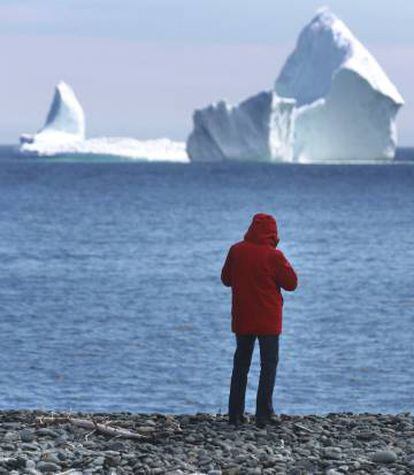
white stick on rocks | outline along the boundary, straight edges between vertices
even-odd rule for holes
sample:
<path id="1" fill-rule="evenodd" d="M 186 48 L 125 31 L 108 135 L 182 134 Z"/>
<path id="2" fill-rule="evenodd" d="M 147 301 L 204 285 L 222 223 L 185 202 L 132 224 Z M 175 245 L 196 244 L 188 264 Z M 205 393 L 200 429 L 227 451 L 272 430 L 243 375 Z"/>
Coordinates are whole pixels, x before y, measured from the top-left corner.
<path id="1" fill-rule="evenodd" d="M 136 431 L 131 431 L 126 429 L 113 427 L 106 424 L 98 423 L 92 420 L 61 416 L 59 417 L 47 417 L 39 418 L 39 424 L 66 423 L 70 423 L 78 427 L 102 433 L 107 435 L 124 438 L 139 439 L 147 439 L 148 436 Z M 151 431 L 152 432 L 154 428 L 146 427 L 139 431 L 147 434 Z"/>

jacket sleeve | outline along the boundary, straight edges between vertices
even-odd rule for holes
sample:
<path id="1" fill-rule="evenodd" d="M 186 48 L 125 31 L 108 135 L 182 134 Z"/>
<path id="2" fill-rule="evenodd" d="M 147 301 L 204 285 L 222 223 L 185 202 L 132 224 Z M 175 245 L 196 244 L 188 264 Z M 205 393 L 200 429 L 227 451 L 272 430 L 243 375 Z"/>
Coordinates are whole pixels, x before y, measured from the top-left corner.
<path id="1" fill-rule="evenodd" d="M 289 262 L 284 255 L 281 250 L 276 250 L 275 255 L 275 276 L 276 284 L 281 288 L 287 291 L 293 291 L 297 288 L 298 282 L 297 274 Z"/>
<path id="2" fill-rule="evenodd" d="M 232 256 L 232 250 L 231 247 L 227 255 L 226 260 L 222 269 L 221 276 L 221 280 L 223 284 L 227 287 L 231 287 L 231 276 Z"/>

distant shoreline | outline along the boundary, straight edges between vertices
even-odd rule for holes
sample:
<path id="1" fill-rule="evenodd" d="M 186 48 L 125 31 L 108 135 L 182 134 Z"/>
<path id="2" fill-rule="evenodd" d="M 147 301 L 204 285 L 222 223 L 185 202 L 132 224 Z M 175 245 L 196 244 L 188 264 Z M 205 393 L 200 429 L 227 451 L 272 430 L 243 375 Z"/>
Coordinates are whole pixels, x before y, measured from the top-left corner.
<path id="1" fill-rule="evenodd" d="M 326 415 L 279 415 L 277 425 L 270 425 L 263 429 L 255 428 L 253 414 L 246 413 L 247 422 L 237 430 L 229 425 L 227 415 L 200 413 L 193 415 L 144 414 L 127 412 L 99 413 L 41 411 L 31 410 L 0 410 L 0 473 L 28 474 L 53 473 L 76 475 L 97 473 L 114 474 L 200 474 L 219 475 L 287 473 L 325 473 L 331 475 L 346 472 L 355 474 L 378 473 L 383 466 L 392 473 L 414 473 L 414 417 L 412 413 L 389 414 L 376 414 L 330 413 Z M 124 431 L 122 436 L 104 433 L 108 426 Z M 100 424 L 90 428 L 81 428 L 79 424 Z"/>

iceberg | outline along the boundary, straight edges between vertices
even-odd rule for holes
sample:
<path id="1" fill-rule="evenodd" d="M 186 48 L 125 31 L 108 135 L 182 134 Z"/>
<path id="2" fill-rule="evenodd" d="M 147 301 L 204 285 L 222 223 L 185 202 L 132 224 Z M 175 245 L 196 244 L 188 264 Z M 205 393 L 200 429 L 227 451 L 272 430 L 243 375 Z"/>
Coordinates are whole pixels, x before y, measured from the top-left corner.
<path id="1" fill-rule="evenodd" d="M 22 134 L 20 138 L 21 145 L 19 151 L 23 155 L 30 156 L 57 157 L 62 156 L 81 157 L 100 156 L 125 158 L 139 160 L 156 161 L 189 162 L 184 142 L 176 142 L 166 138 L 151 140 L 140 140 L 124 137 L 107 137 L 85 138 L 85 116 L 82 108 L 72 88 L 62 80 L 56 87 L 52 103 L 44 126 L 34 135 Z"/>
<path id="2" fill-rule="evenodd" d="M 322 9 L 302 31 L 299 36 L 296 47 L 285 63 L 275 84 L 275 91 L 279 96 L 294 98 L 297 102 L 293 141 L 293 156 L 296 161 L 361 160 L 392 159 L 395 154 L 397 135 L 395 120 L 398 111 L 404 102 L 400 94 L 375 59 L 343 22 L 327 9 Z"/>
<path id="3" fill-rule="evenodd" d="M 194 129 L 187 141 L 187 151 L 190 159 L 200 161 L 214 161 L 227 159 L 234 160 L 246 160 L 271 161 L 289 159 L 291 147 L 292 117 L 295 101 L 278 97 L 273 91 L 259 93 L 235 106 L 228 105 L 224 100 L 203 109 L 196 110 L 193 117 Z"/>
<path id="4" fill-rule="evenodd" d="M 220 160 L 291 161 L 299 162 L 332 161 L 368 161 L 390 159 L 394 158 L 397 143 L 396 114 L 405 101 L 375 59 L 342 21 L 327 8 L 320 10 L 299 35 L 295 49 L 288 58 L 275 82 L 273 91 L 260 93 L 232 107 L 223 101 L 195 111 L 193 115 L 193 129 L 187 141 L 187 151 L 192 161 Z"/>
<path id="5" fill-rule="evenodd" d="M 50 143 L 46 142 L 36 144 L 36 150 L 21 147 L 21 151 L 26 155 L 49 157 L 62 157 L 62 156 L 87 158 L 106 157 L 120 158 L 144 161 L 162 161 L 188 163 L 189 161 L 185 148 L 185 142 L 176 142 L 167 138 L 163 138 L 151 140 L 138 140 L 133 138 L 123 137 L 97 137 L 79 141 Z"/>
<path id="6" fill-rule="evenodd" d="M 45 124 L 35 135 L 25 134 L 21 134 L 20 141 L 22 145 L 21 151 L 26 152 L 35 151 L 40 148 L 50 145 L 57 146 L 60 144 L 65 144 L 77 142 L 84 140 L 85 136 L 85 116 L 82 108 L 72 88 L 61 80 L 56 87 L 53 99 L 46 120 Z"/>

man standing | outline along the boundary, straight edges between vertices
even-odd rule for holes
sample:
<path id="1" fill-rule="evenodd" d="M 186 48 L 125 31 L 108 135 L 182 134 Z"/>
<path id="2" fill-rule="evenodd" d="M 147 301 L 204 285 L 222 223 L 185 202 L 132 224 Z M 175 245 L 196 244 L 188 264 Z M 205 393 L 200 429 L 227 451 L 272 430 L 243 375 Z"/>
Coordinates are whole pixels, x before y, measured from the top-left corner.
<path id="1" fill-rule="evenodd" d="M 280 290 L 294 291 L 297 286 L 297 276 L 294 270 L 282 252 L 276 248 L 279 242 L 277 225 L 273 216 L 261 213 L 255 215 L 243 240 L 231 246 L 221 273 L 221 279 L 224 285 L 232 288 L 232 318 L 231 329 L 236 335 L 237 346 L 234 356 L 229 399 L 229 423 L 238 427 L 243 421 L 247 380 L 256 337 L 259 341 L 261 369 L 256 401 L 256 425 L 260 428 L 273 421 L 274 412 L 272 399 L 278 361 L 279 345 L 279 336 L 282 330 L 282 314 L 283 298 Z"/>

